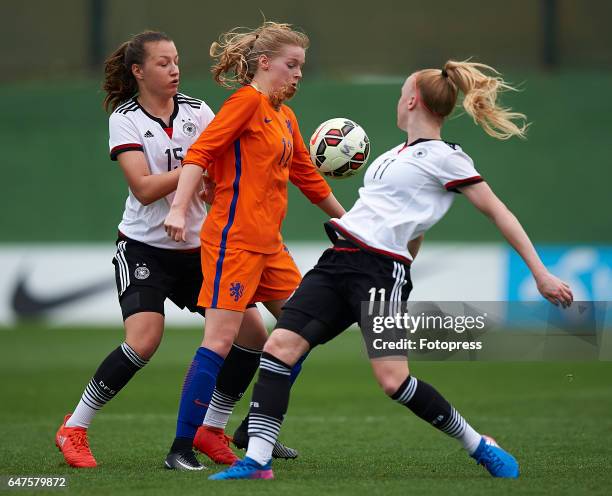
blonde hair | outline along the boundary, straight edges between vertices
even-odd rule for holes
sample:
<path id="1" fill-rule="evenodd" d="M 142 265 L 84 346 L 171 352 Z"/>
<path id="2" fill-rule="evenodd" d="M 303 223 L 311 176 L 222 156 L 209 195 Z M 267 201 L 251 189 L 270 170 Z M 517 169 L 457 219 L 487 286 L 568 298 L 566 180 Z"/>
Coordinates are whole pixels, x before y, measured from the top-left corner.
<path id="1" fill-rule="evenodd" d="M 499 72 L 487 65 L 474 62 L 448 60 L 442 69 L 424 69 L 416 73 L 416 85 L 424 104 L 428 110 L 439 117 L 444 118 L 451 114 L 455 107 L 459 90 L 464 94 L 462 105 L 466 112 L 473 118 L 474 122 L 482 127 L 486 133 L 495 138 L 505 140 L 515 136 L 525 138 L 527 128 L 526 115 L 500 106 L 497 101 L 498 94 L 504 91 L 517 91 L 517 89 L 504 81 Z"/>
<path id="2" fill-rule="evenodd" d="M 258 60 L 261 55 L 272 57 L 280 52 L 283 46 L 298 46 L 306 50 L 309 45 L 309 40 L 306 34 L 293 29 L 290 24 L 267 21 L 253 31 L 246 28 L 235 28 L 221 35 L 218 41 L 212 43 L 210 50 L 210 56 L 216 61 L 211 70 L 215 81 L 223 87 L 232 88 L 235 84 L 246 85 L 250 84 L 258 67 Z"/>

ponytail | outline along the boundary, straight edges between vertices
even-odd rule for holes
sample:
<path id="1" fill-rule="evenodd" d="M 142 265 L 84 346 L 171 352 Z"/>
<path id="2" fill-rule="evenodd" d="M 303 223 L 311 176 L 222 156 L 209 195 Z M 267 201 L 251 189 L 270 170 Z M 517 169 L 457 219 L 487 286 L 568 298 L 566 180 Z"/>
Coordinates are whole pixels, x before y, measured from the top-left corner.
<path id="1" fill-rule="evenodd" d="M 123 102 L 132 97 L 138 92 L 138 84 L 132 73 L 132 64 L 143 64 L 146 57 L 146 43 L 161 41 L 172 41 L 165 33 L 154 31 L 144 31 L 134 36 L 128 41 L 121 44 L 105 61 L 105 75 L 102 87 L 106 94 L 103 102 L 103 106 L 106 111 L 112 111 Z"/>
<path id="2" fill-rule="evenodd" d="M 486 133 L 495 138 L 505 140 L 515 136 L 525 138 L 528 125 L 525 114 L 513 111 L 509 108 L 501 107 L 497 101 L 498 95 L 504 91 L 517 91 L 516 88 L 507 83 L 494 68 L 484 64 L 473 62 L 448 60 L 441 71 L 437 69 L 428 69 L 417 72 L 417 87 L 422 96 L 425 106 L 438 116 L 443 118 L 449 115 L 455 107 L 458 91 L 462 92 L 464 96 L 462 104 L 466 112 L 473 118 L 474 122 L 482 127 Z"/>

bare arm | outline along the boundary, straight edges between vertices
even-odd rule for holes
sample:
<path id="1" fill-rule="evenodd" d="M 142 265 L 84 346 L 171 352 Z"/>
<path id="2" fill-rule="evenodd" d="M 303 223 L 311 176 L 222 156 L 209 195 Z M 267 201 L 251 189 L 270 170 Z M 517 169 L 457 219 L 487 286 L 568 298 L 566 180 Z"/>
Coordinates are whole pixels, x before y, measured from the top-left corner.
<path id="1" fill-rule="evenodd" d="M 565 307 L 570 305 L 573 300 L 573 295 L 568 285 L 550 273 L 543 264 L 529 238 L 519 222 L 509 209 L 499 199 L 485 182 L 478 183 L 459 188 L 475 207 L 491 219 L 508 242 L 519 254 L 528 266 L 537 284 L 538 289 L 542 295 L 552 303 L 556 305 L 560 303 Z"/>
<path id="2" fill-rule="evenodd" d="M 421 234 L 420 236 L 408 242 L 408 250 L 413 259 L 413 261 L 416 257 L 423 241 L 424 239 L 424 234 Z"/>
<path id="3" fill-rule="evenodd" d="M 173 202 L 164 223 L 165 229 L 169 237 L 176 241 L 186 241 L 185 228 L 185 220 L 187 208 L 197 189 L 202 177 L 202 167 L 192 164 L 184 164 L 181 172 Z"/>
<path id="4" fill-rule="evenodd" d="M 332 193 L 330 193 L 327 197 L 315 205 L 323 211 L 331 218 L 339 218 L 343 216 L 346 212 L 345 210 Z"/>
<path id="5" fill-rule="evenodd" d="M 164 197 L 176 189 L 181 171 L 180 168 L 172 171 L 160 174 L 151 174 L 145 157 L 143 152 L 139 151 L 127 151 L 116 157 L 125 176 L 131 191 L 141 204 L 148 205 Z"/>

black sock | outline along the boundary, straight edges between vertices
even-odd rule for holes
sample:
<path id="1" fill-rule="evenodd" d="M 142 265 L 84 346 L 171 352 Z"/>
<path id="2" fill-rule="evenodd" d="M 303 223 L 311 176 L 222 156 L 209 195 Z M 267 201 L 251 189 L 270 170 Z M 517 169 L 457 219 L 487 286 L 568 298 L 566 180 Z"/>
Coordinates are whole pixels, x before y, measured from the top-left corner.
<path id="1" fill-rule="evenodd" d="M 452 408 L 446 399 L 434 388 L 430 385 L 411 376 L 409 376 L 391 398 L 408 407 L 414 413 L 422 419 L 436 427 L 438 427 L 445 424 L 451 416 Z"/>
<path id="2" fill-rule="evenodd" d="M 438 429 L 446 433 L 452 437 L 461 437 L 466 428 L 466 422 L 450 404 L 435 388 L 428 384 L 411 376 L 409 376 L 391 398 L 397 401 L 407 407 L 419 417 Z"/>
<path id="3" fill-rule="evenodd" d="M 391 398 L 406 406 L 415 414 L 439 430 L 452 437 L 458 439 L 469 454 L 473 453 L 480 441 L 481 437 L 479 433 L 475 431 L 459 413 L 437 390 L 430 385 L 413 377 L 409 376 Z"/>
<path id="4" fill-rule="evenodd" d="M 241 398 L 251 382 L 259 365 L 261 352 L 236 345 L 233 345 L 220 371 L 205 419 L 203 424 L 218 428 L 225 428 L 226 424 L 237 401 Z"/>
<path id="5" fill-rule="evenodd" d="M 261 357 L 259 369 L 259 377 L 254 387 L 249 416 L 248 433 L 249 437 L 258 437 L 266 440 L 274 445 L 278 436 L 283 419 L 288 407 L 291 384 L 291 368 L 274 356 L 264 352 Z"/>
<path id="6" fill-rule="evenodd" d="M 77 426 L 87 428 L 98 410 L 99 410 L 119 392 L 130 380 L 138 370 L 149 362 L 139 356 L 124 342 L 104 359 L 83 392 L 81 399 L 67 423 L 69 427 Z"/>
<path id="7" fill-rule="evenodd" d="M 306 352 L 291 369 L 290 380 L 292 388 L 301 371 L 303 363 L 308 356 L 310 352 Z M 244 432 L 246 436 L 248 429 L 248 421 L 250 411 L 249 411 L 235 432 Z"/>
<path id="8" fill-rule="evenodd" d="M 131 347 L 124 342 L 107 356 L 99 366 L 84 393 L 83 400 L 93 408 L 98 409 L 111 399 L 129 382 L 136 372 L 146 365 L 148 361 L 143 359 L 137 355 Z"/>
<path id="9" fill-rule="evenodd" d="M 228 354 L 217 378 L 216 389 L 226 395 L 233 398 L 240 399 L 250 384 L 258 368 L 261 355 L 261 351 L 251 349 L 234 344 Z"/>

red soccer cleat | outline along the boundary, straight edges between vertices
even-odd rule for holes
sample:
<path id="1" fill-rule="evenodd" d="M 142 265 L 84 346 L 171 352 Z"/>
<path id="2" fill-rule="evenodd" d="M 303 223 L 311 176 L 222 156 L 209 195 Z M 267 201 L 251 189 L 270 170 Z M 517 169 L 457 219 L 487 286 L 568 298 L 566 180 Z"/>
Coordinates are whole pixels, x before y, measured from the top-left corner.
<path id="1" fill-rule="evenodd" d="M 230 448 L 229 445 L 231 438 L 225 434 L 223 429 L 203 425 L 199 427 L 193 442 L 194 448 L 208 456 L 213 461 L 218 464 L 231 465 L 239 459 Z"/>
<path id="2" fill-rule="evenodd" d="M 64 421 L 57 431 L 55 438 L 55 444 L 62 453 L 66 461 L 70 466 L 78 468 L 92 468 L 98 466 L 89 447 L 87 435 L 87 429 L 79 427 L 66 427 L 66 423 L 72 414 L 66 414 Z"/>

